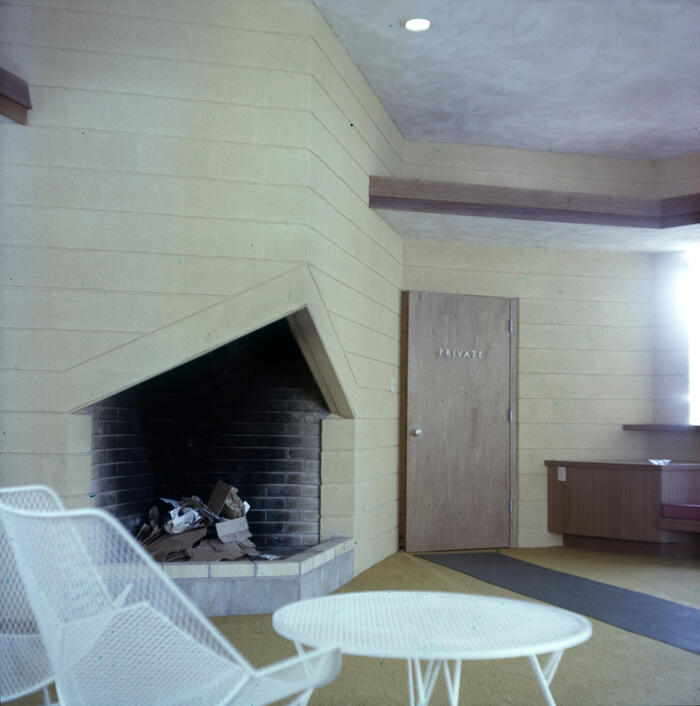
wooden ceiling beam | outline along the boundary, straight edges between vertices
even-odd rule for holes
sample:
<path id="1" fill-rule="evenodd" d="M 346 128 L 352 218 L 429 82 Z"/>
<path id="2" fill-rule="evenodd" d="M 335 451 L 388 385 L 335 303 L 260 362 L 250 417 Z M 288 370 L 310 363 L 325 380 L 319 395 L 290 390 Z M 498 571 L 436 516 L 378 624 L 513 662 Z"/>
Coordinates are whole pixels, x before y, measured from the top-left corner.
<path id="1" fill-rule="evenodd" d="M 27 124 L 27 111 L 32 107 L 30 99 L 28 86 L 27 82 L 14 74 L 4 69 L 0 68 L 0 113 L 14 121 L 23 124 Z"/>
<path id="2" fill-rule="evenodd" d="M 444 214 L 617 226 L 651 228 L 658 229 L 700 223 L 700 193 L 666 199 L 619 197 L 592 194 L 434 181 L 411 180 L 371 176 L 369 191 L 369 204 L 371 208 Z"/>

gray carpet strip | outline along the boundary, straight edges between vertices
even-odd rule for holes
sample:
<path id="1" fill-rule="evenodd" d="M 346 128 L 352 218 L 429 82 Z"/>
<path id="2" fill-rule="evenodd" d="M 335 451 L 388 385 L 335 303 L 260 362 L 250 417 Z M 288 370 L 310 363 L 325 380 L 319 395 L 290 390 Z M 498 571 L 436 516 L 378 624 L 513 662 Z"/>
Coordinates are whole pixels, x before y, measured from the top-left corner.
<path id="1" fill-rule="evenodd" d="M 536 599 L 585 615 L 612 625 L 695 653 L 700 655 L 700 610 L 652 596 L 542 567 L 497 553 L 455 553 L 451 554 L 420 554 L 416 556 L 469 575 L 481 580 Z"/>

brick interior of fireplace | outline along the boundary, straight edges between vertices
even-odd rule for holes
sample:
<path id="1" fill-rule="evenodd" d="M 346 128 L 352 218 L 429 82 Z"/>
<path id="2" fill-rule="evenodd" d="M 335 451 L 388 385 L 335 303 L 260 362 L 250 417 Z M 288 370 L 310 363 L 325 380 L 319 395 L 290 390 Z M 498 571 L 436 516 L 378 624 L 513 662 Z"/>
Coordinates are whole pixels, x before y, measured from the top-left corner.
<path id="1" fill-rule="evenodd" d="M 330 412 L 284 319 L 93 406 L 92 492 L 95 505 L 112 512 L 132 531 L 140 525 L 144 513 L 157 497 L 176 498 L 197 495 L 205 501 L 218 478 L 238 488 L 240 497 L 251 504 L 248 519 L 256 546 L 266 549 L 284 548 L 288 551 L 319 543 L 320 483 L 320 443 L 321 421 Z"/>

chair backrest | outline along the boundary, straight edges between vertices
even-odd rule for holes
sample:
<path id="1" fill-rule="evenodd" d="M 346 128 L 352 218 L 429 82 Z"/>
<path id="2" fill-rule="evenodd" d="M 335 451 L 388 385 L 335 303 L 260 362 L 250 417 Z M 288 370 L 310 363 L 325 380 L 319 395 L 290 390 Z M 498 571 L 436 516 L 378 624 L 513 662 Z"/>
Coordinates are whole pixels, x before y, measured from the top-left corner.
<path id="1" fill-rule="evenodd" d="M 166 703 L 209 704 L 225 702 L 255 671 L 163 573 L 116 519 L 99 510 L 40 512 L 7 507 L 0 508 L 0 519 L 12 540 L 11 545 L 54 672 L 57 689 L 62 702 L 90 706 L 99 703 Z"/>
<path id="2" fill-rule="evenodd" d="M 0 703 L 23 696 L 43 687 L 53 681 L 53 672 L 11 547 L 14 537 L 5 532 L 4 525 L 0 522 L 0 682 Z M 52 489 L 42 486 L 25 486 L 13 488 L 0 488 L 0 506 L 39 511 L 59 511 L 63 509 L 61 502 Z"/>

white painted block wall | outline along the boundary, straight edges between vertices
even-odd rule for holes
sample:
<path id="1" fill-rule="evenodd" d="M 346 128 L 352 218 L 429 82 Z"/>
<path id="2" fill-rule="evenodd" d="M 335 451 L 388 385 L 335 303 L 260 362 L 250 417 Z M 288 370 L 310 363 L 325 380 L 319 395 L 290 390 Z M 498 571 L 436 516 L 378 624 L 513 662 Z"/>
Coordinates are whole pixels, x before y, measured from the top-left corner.
<path id="1" fill-rule="evenodd" d="M 389 391 L 390 379 L 398 377 L 398 310 L 402 271 L 402 240 L 365 205 L 369 173 L 396 174 L 401 164 L 403 139 L 312 4 L 281 0 L 96 2 L 8 2 L 0 7 L 1 64 L 29 81 L 33 105 L 28 127 L 1 123 L 3 342 L 0 351 L 3 438 L 2 483 L 44 481 L 58 487 L 69 505 L 89 505 L 89 418 L 67 413 L 202 353 L 270 321 L 308 305 L 357 417 L 349 426 L 371 419 L 370 425 L 385 432 L 361 443 L 361 475 L 342 478 L 352 504 L 327 499 L 328 532 L 345 531 L 356 538 L 358 571 L 395 550 L 397 533 L 397 396 Z"/>

